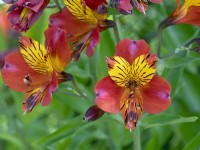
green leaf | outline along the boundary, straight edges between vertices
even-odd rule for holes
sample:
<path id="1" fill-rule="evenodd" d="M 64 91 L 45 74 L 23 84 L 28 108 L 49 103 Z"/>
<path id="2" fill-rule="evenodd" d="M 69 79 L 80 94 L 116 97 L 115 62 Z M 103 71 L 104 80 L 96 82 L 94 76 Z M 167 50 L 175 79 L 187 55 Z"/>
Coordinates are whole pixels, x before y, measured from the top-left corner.
<path id="1" fill-rule="evenodd" d="M 155 115 L 148 115 L 145 117 L 141 118 L 140 123 L 139 123 L 142 127 L 147 128 L 159 126 L 168 125 L 182 123 L 189 122 L 193 122 L 197 120 L 199 118 L 195 116 L 191 117 L 185 117 L 174 115 L 161 114 L 157 114 Z"/>
<path id="2" fill-rule="evenodd" d="M 163 60 L 168 68 L 174 68 L 186 65 L 189 63 L 199 60 L 200 60 L 200 55 L 195 52 L 189 51 L 188 53 L 186 50 L 182 51 L 184 50 L 181 51 L 174 55 L 168 58 L 163 59 Z"/>
<path id="3" fill-rule="evenodd" d="M 200 133 L 196 135 L 186 146 L 183 150 L 192 150 L 199 149 L 200 139 Z"/>

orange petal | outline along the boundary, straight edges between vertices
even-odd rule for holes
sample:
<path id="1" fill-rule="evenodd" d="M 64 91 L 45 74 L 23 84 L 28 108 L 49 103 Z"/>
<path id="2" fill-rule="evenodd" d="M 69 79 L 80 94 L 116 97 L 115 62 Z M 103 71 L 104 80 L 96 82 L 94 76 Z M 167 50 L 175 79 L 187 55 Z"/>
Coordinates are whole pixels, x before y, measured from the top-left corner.
<path id="1" fill-rule="evenodd" d="M 106 112 L 112 113 L 116 113 L 119 112 L 120 108 L 120 99 L 123 93 L 124 89 L 116 85 L 114 81 L 108 76 L 106 77 L 105 77 L 98 82 L 95 87 L 96 99 L 95 99 L 97 106 L 101 109 Z"/>

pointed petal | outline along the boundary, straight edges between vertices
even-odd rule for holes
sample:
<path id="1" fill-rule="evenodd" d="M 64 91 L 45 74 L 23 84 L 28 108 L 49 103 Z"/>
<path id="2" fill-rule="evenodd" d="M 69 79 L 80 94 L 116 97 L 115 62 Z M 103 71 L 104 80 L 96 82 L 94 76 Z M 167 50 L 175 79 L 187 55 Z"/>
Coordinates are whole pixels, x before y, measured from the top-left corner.
<path id="1" fill-rule="evenodd" d="M 100 38 L 100 36 L 98 28 L 95 28 L 92 32 L 92 33 L 89 44 L 88 44 L 86 52 L 87 56 L 91 57 L 92 55 L 93 57 L 94 52 L 94 48 L 98 45 Z"/>
<path id="2" fill-rule="evenodd" d="M 32 38 L 27 37 L 23 36 L 25 37 L 21 37 L 19 41 L 20 47 L 20 51 L 27 64 L 34 70 L 40 73 L 47 74 L 49 74 L 50 75 L 53 71 L 52 65 L 51 65 L 49 57 L 47 53 L 47 51 L 44 46 L 40 44 L 40 43 L 36 41 L 31 39 Z"/>
<path id="3" fill-rule="evenodd" d="M 64 0 L 64 3 L 65 5 L 68 9 L 76 18 L 80 20 L 88 23 L 92 25 L 96 25 L 98 22 L 93 13 L 91 9 L 85 4 L 84 5 L 84 1 L 80 0 L 74 0 L 72 1 L 68 0 Z"/>
<path id="4" fill-rule="evenodd" d="M 2 70 L 2 77 L 6 85 L 13 89 L 14 90 L 21 92 L 22 92 L 33 89 L 45 84 L 50 81 L 50 76 L 38 73 L 28 66 L 28 65 L 25 61 L 20 53 L 21 52 L 12 52 L 14 53 L 10 53 L 5 59 L 5 64 Z M 28 77 L 29 79 L 25 78 Z M 26 82 L 27 80 L 27 84 Z"/>
<path id="5" fill-rule="evenodd" d="M 116 113 L 119 112 L 120 108 L 120 99 L 123 93 L 124 89 L 116 85 L 108 75 L 107 77 L 105 77 L 98 82 L 95 87 L 96 99 L 95 99 L 97 106 L 101 109 L 106 112 L 112 113 Z"/>
<path id="6" fill-rule="evenodd" d="M 186 16 L 185 16 L 179 20 L 175 21 L 174 22 L 174 23 L 179 24 L 189 24 L 193 25 L 200 26 L 200 22 L 199 18 L 200 10 L 199 5 L 198 7 L 196 6 L 190 6 L 187 11 L 187 12 Z"/>
<path id="7" fill-rule="evenodd" d="M 48 49 L 51 62 L 51 63 L 53 67 L 57 72 L 61 72 L 63 71 L 65 66 L 67 65 L 70 60 L 71 55 L 70 48 L 66 40 L 66 31 L 63 29 L 58 28 L 60 27 L 49 27 L 45 32 L 45 38 L 46 36 L 45 44 Z"/>
<path id="8" fill-rule="evenodd" d="M 78 19 L 70 13 L 68 9 L 67 8 L 63 8 L 61 11 L 50 16 L 49 22 L 49 26 L 52 27 L 59 27 L 66 30 L 68 38 L 70 37 L 73 38 L 74 34 L 76 34 L 80 35 L 84 34 L 92 29 L 96 27 L 96 26 L 90 24 L 82 21 Z"/>
<path id="9" fill-rule="evenodd" d="M 170 94 L 171 90 L 171 87 L 169 83 L 163 78 L 157 75 L 155 75 L 152 79 L 150 83 L 145 86 L 141 87 L 140 90 L 141 94 L 143 98 L 144 111 L 148 113 L 153 114 L 161 112 L 165 110 L 170 106 L 171 102 Z"/>
<path id="10" fill-rule="evenodd" d="M 42 105 L 45 106 L 49 105 L 50 102 L 52 98 L 52 94 L 58 87 L 58 82 L 57 77 L 55 72 L 53 72 L 52 77 L 52 79 L 49 85 L 48 84 L 47 92 L 43 100 Z"/>
<path id="11" fill-rule="evenodd" d="M 129 63 L 123 58 L 118 56 L 113 56 L 115 57 L 107 57 L 106 60 L 108 67 L 108 72 L 110 77 L 116 84 L 117 85 L 123 87 L 127 86 L 126 85 L 129 81 L 130 77 L 129 77 L 130 75 L 131 67 Z"/>
<path id="12" fill-rule="evenodd" d="M 139 56 L 143 54 L 147 54 L 150 53 L 150 49 L 147 43 L 143 40 L 134 41 L 130 39 L 124 39 L 122 40 L 117 44 L 116 49 L 115 56 L 119 56 L 124 58 L 125 60 L 129 62 L 129 64 L 132 64 L 135 59 Z"/>

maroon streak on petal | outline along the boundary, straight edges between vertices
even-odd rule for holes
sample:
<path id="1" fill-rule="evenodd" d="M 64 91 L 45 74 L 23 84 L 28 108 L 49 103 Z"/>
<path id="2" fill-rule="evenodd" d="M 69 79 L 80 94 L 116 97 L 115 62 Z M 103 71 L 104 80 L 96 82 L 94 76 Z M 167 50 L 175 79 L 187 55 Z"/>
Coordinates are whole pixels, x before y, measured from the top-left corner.
<path id="1" fill-rule="evenodd" d="M 125 59 L 130 63 L 128 64 L 132 64 L 134 60 L 138 57 L 143 54 L 147 54 L 150 53 L 150 49 L 147 43 L 143 40 L 134 41 L 130 39 L 125 39 L 121 40 L 117 45 L 116 48 L 115 56 L 119 56 L 124 58 Z"/>
<path id="2" fill-rule="evenodd" d="M 169 83 L 163 78 L 157 75 L 155 75 L 150 82 L 150 83 L 143 87 L 140 87 L 140 91 L 143 98 L 144 110 L 146 112 L 152 114 L 159 113 L 165 110 L 170 106 L 171 102 L 170 94 L 171 90 L 171 87 Z"/>
<path id="3" fill-rule="evenodd" d="M 24 92 L 41 86 L 47 83 L 51 80 L 51 76 L 41 74 L 35 71 L 31 68 L 28 65 L 23 58 L 20 52 L 12 52 L 14 53 L 10 53 L 5 59 L 5 64 L 2 70 L 2 77 L 6 85 L 13 89 L 14 90 L 21 92 Z M 31 81 L 28 81 L 30 85 L 28 85 L 23 81 L 28 79 L 25 78 L 27 77 Z"/>
<path id="4" fill-rule="evenodd" d="M 112 113 L 116 113 L 119 112 L 120 108 L 120 99 L 125 89 L 118 86 L 115 83 L 109 76 L 106 76 L 97 83 L 95 87 L 96 99 L 95 99 L 97 106 L 101 109 L 106 112 Z"/>

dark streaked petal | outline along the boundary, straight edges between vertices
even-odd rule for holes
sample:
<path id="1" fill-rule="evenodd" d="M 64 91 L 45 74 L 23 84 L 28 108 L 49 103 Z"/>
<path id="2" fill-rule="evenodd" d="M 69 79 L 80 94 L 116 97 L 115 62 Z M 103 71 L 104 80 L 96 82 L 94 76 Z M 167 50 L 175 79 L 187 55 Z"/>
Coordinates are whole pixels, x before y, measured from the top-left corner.
<path id="1" fill-rule="evenodd" d="M 21 92 L 27 91 L 38 87 L 47 83 L 48 83 L 51 77 L 47 75 L 41 74 L 35 71 L 31 68 L 28 65 L 25 61 L 20 53 L 21 52 L 12 52 L 14 53 L 10 53 L 5 59 L 5 64 L 2 70 L 2 78 L 6 85 L 14 90 Z M 27 84 L 26 82 L 27 80 Z"/>

